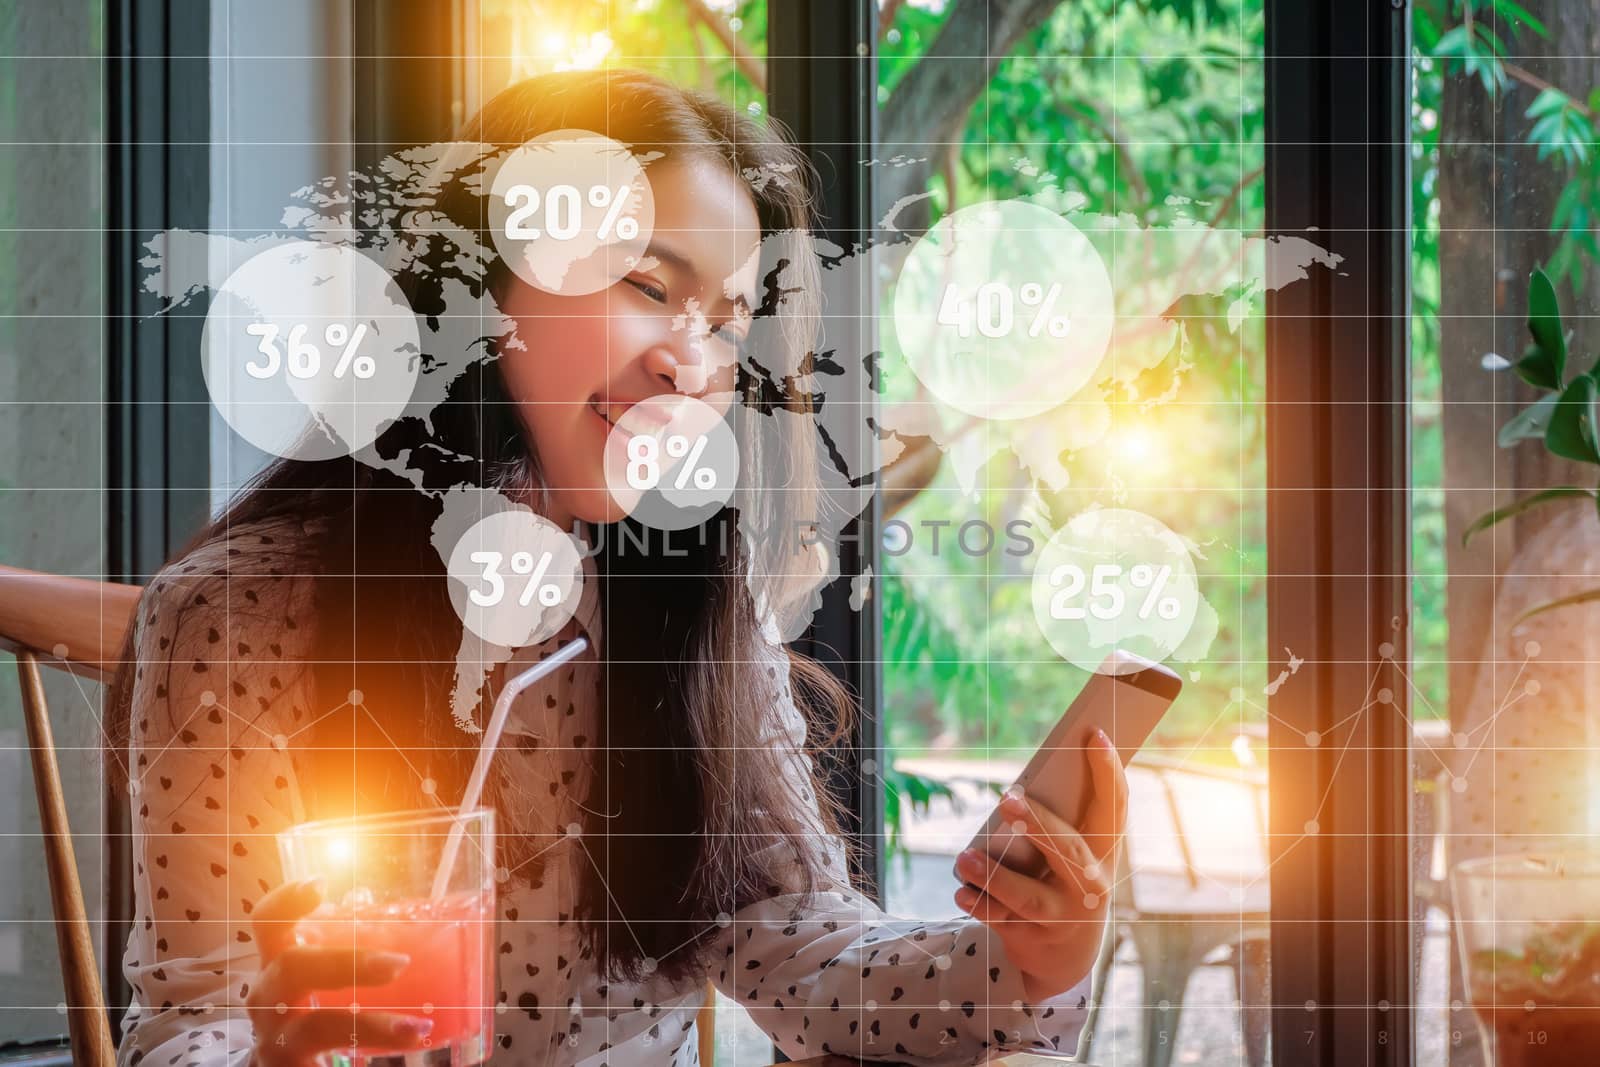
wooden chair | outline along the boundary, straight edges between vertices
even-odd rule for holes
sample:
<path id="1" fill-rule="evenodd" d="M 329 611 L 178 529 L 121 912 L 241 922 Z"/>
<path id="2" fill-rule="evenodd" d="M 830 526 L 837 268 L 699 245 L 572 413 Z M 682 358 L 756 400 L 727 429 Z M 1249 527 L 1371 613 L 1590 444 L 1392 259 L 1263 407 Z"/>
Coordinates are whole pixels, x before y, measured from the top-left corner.
<path id="1" fill-rule="evenodd" d="M 119 655 L 141 591 L 137 586 L 89 581 L 0 566 L 0 649 L 15 654 L 45 850 L 74 1062 L 91 1067 L 114 1067 L 116 1055 L 76 863 L 40 669 L 43 665 L 104 683 L 116 672 Z M 698 1015 L 698 1045 L 703 1065 L 712 1067 L 715 1045 L 715 987 L 707 985 L 707 1002 Z"/>
<path id="2" fill-rule="evenodd" d="M 114 1067 L 116 1054 L 77 868 L 40 669 L 41 664 L 102 682 L 112 676 L 140 593 L 140 587 L 53 576 L 0 565 L 0 648 L 15 654 L 42 832 L 74 1063 L 95 1067 Z"/>

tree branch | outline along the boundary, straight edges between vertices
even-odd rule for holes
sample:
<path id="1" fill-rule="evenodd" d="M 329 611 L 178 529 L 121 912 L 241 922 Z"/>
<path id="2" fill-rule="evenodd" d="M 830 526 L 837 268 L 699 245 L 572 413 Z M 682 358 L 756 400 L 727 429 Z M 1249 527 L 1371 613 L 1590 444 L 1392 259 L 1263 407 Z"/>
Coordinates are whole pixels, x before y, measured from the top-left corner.
<path id="1" fill-rule="evenodd" d="M 1138 206 L 1148 206 L 1150 202 L 1149 188 L 1134 160 L 1130 147 L 1122 137 L 1114 115 L 1103 115 L 1087 100 L 1078 113 L 1080 118 L 1100 135 L 1112 147 L 1136 197 Z"/>
<path id="2" fill-rule="evenodd" d="M 904 4 L 905 0 L 880 0 L 880 8 L 877 29 L 877 35 L 880 40 L 884 38 L 888 31 L 892 28 L 899 11 Z"/>
<path id="3" fill-rule="evenodd" d="M 931 437 L 902 437 L 906 449 L 882 472 L 880 505 L 882 517 L 887 519 L 899 512 L 932 483 L 941 468 L 944 451 Z"/>
<path id="4" fill-rule="evenodd" d="M 1554 90 L 1561 93 L 1568 98 L 1572 107 L 1587 118 L 1594 119 L 1594 112 L 1583 103 L 1571 94 L 1516 64 L 1503 60 L 1501 64 L 1506 73 L 1514 79 L 1539 91 Z"/>
<path id="5" fill-rule="evenodd" d="M 709 8 L 703 0 L 685 0 L 686 7 L 691 15 L 715 35 L 734 61 L 736 67 L 757 90 L 764 93 L 768 90 L 765 61 L 754 54 L 720 16 Z"/>
<path id="6" fill-rule="evenodd" d="M 901 79 L 880 112 L 880 155 L 884 158 L 902 156 L 918 161 L 903 167 L 888 168 L 877 183 L 876 216 L 881 218 L 894 203 L 923 191 L 945 143 L 956 139 L 971 107 L 988 84 L 999 64 L 1059 6 L 1059 0 L 957 0 L 927 51 Z M 927 206 L 920 206 L 920 215 L 926 219 Z"/>

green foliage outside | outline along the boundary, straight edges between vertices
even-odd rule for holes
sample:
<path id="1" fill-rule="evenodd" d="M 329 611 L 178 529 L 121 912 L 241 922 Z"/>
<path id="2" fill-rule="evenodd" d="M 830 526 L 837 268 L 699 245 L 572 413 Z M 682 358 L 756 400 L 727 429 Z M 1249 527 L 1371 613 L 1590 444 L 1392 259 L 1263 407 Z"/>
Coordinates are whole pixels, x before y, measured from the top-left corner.
<path id="1" fill-rule="evenodd" d="M 1413 557 L 1415 714 L 1422 719 L 1448 716 L 1448 630 L 1446 611 L 1446 539 L 1441 488 L 1444 477 L 1439 310 L 1441 301 L 1439 167 L 1443 79 L 1447 74 L 1472 77 L 1485 94 L 1501 94 L 1517 79 L 1538 90 L 1521 121 L 1526 142 L 1537 147 L 1537 158 L 1562 178 L 1562 189 L 1548 227 L 1561 238 L 1545 270 L 1551 282 L 1578 290 L 1600 256 L 1594 229 L 1600 218 L 1600 170 L 1597 159 L 1595 116 L 1600 109 L 1600 88 L 1541 85 L 1507 57 L 1535 36 L 1546 37 L 1550 29 L 1524 5 L 1513 0 L 1419 0 L 1413 18 L 1413 318 Z"/>
<path id="2" fill-rule="evenodd" d="M 1049 174 L 1061 190 L 1082 195 L 1087 213 L 1130 215 L 1147 228 L 1185 220 L 1258 234 L 1263 217 L 1261 52 L 1265 32 L 1259 0 L 1062 5 L 1002 63 L 966 121 L 958 151 L 933 182 L 935 218 L 955 205 L 1042 193 Z M 1163 724 L 1162 740 L 1196 750 L 1193 758 L 1235 764 L 1227 748 L 1243 723 L 1262 723 L 1261 690 L 1282 662 L 1266 650 L 1261 308 L 1234 333 L 1227 325 L 1232 293 L 1186 299 L 1172 312 L 1186 324 L 1187 345 L 1139 382 L 1141 398 L 1116 397 L 1110 430 L 1088 446 L 1062 456 L 1073 487 L 1033 499 L 1027 474 L 1004 451 L 987 464 L 977 500 L 960 493 L 948 462 L 933 485 L 897 516 L 921 532 L 927 523 L 983 520 L 996 529 L 1029 515 L 1058 524 L 1089 505 L 1115 502 L 1148 511 L 1201 546 L 1202 590 L 1220 615 L 1219 635 L 1204 662 L 1178 665 L 1193 674 L 1182 700 Z M 933 561 L 914 552 L 882 559 L 886 712 L 890 748 L 900 752 L 937 748 L 955 756 L 1025 757 L 1086 678 L 1061 660 L 1037 631 L 1031 604 L 1031 561 L 944 553 Z M 880 79 L 888 93 L 935 37 L 946 14 L 907 3 L 880 45 Z M 1175 386 L 1172 405 L 1143 405 Z M 1252 697 L 1254 708 L 1231 699 L 1235 688 Z M 1130 455 L 1130 434 L 1149 442 Z"/>
<path id="3" fill-rule="evenodd" d="M 966 117 L 952 152 L 932 162 L 931 216 L 980 200 L 1037 194 L 1046 180 L 1083 197 L 1086 212 L 1130 215 L 1146 227 L 1187 218 L 1256 235 L 1264 219 L 1262 167 L 1264 17 L 1260 0 L 1093 0 L 1058 6 L 1011 49 Z M 1231 331 L 1225 315 L 1236 292 L 1184 300 L 1170 311 L 1187 326 L 1187 345 L 1139 386 L 1146 399 L 1177 386 L 1167 406 L 1115 405 L 1112 426 L 1099 443 L 1062 455 L 1074 488 L 1037 497 L 1026 474 L 1003 452 L 981 472 L 978 500 L 959 494 L 949 466 L 897 516 L 909 524 L 982 519 L 999 531 L 1018 516 L 1058 521 L 1120 493 L 1202 547 L 1202 589 L 1219 614 L 1219 634 L 1204 662 L 1177 665 L 1191 674 L 1183 701 L 1165 723 L 1162 740 L 1202 759 L 1233 764 L 1227 747 L 1242 728 L 1264 723 L 1262 688 L 1285 666 L 1286 650 L 1265 647 L 1263 343 L 1258 296 L 1253 316 Z M 935 577 L 914 553 L 881 559 L 887 730 L 892 752 L 948 749 L 952 755 L 1021 754 L 1083 682 L 1038 636 L 1030 609 L 1028 560 L 943 554 Z M 1516 0 L 1418 0 L 1413 24 L 1413 261 L 1414 709 L 1420 719 L 1448 714 L 1446 578 L 1439 315 L 1439 125 L 1444 75 L 1464 72 L 1492 94 L 1521 74 L 1506 58 L 1520 41 L 1549 29 Z M 615 45 L 601 62 L 648 67 L 762 112 L 766 5 L 763 1 L 608 0 L 589 9 L 535 3 L 537 33 L 580 43 L 603 29 Z M 1595 138 L 1600 89 L 1573 95 L 1551 85 L 1541 89 L 1525 117 L 1526 136 L 1567 181 L 1550 225 L 1565 238 L 1546 269 L 1556 284 L 1580 284 L 1600 251 L 1593 236 L 1600 200 Z M 888 102 L 965 0 L 890 2 L 878 42 L 881 105 Z M 483 0 L 487 19 L 525 17 L 528 5 L 511 0 Z M 1129 463 L 1124 432 L 1147 433 L 1155 447 Z M 890 371 L 889 401 L 909 399 L 909 384 Z"/>

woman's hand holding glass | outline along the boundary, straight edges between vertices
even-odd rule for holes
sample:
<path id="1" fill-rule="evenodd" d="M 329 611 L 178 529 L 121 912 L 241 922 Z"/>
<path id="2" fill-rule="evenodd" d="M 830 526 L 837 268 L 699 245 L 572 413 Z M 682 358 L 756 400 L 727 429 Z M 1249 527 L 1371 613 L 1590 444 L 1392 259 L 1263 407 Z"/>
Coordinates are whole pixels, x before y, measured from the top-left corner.
<path id="1" fill-rule="evenodd" d="M 957 859 L 958 870 L 967 883 L 955 893 L 956 904 L 999 934 L 1011 961 L 1022 970 L 1029 1000 L 1036 1002 L 1058 994 L 1078 983 L 1091 969 L 1099 951 L 1114 878 L 1115 852 L 1126 822 L 1129 786 L 1116 748 L 1103 732 L 1099 732 L 1087 753 L 1094 793 L 1080 830 L 1041 803 L 1026 796 L 1016 787 L 1008 790 L 999 807 L 1004 818 L 1022 824 L 1026 836 L 1048 859 L 1048 871 L 1037 878 L 1015 871 L 977 849 L 967 849 Z"/>
<path id="2" fill-rule="evenodd" d="M 313 881 L 283 884 L 262 897 L 252 913 L 253 933 L 262 964 L 246 998 L 255 1038 L 252 1063 L 258 1067 L 311 1067 L 323 1053 L 357 1046 L 398 1050 L 422 1049 L 434 1023 L 428 1018 L 380 1011 L 310 1008 L 310 996 L 317 991 L 381 985 L 393 980 L 411 961 L 405 954 L 296 944 L 295 924 L 319 905 L 322 896 Z"/>

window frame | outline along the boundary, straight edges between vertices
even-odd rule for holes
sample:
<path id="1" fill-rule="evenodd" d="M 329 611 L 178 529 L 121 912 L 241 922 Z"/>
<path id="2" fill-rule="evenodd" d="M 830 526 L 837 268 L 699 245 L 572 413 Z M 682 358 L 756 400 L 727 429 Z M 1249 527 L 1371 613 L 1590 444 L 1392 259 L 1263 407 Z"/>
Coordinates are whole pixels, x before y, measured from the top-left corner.
<path id="1" fill-rule="evenodd" d="M 1340 269 L 1267 294 L 1268 644 L 1307 657 L 1295 682 L 1272 699 L 1272 956 L 1298 964 L 1272 970 L 1274 1062 L 1330 1066 L 1354 1055 L 1369 1063 L 1409 1064 L 1413 1055 L 1408 662 L 1409 658 L 1409 9 L 1403 0 L 1376 0 L 1339 13 L 1295 0 L 1266 0 L 1267 233 L 1291 235 L 1318 226 L 1318 242 L 1346 257 Z M 135 288 L 143 235 L 174 224 L 206 228 L 207 173 L 192 164 L 209 150 L 209 16 L 204 3 L 107 0 L 107 70 L 109 567 L 122 580 L 144 581 L 205 514 L 209 482 L 207 408 L 199 376 L 169 353 L 195 350 L 200 315 L 150 317 Z M 843 246 L 863 244 L 872 236 L 870 158 L 876 127 L 875 5 L 851 0 L 846 11 L 793 0 L 768 0 L 769 112 L 788 125 L 821 174 L 821 233 Z M 849 744 L 830 768 L 830 780 L 854 813 L 859 873 L 877 893 L 882 887 L 883 813 L 880 781 L 862 763 L 882 758 L 881 600 L 869 594 L 860 612 L 849 607 L 849 583 L 829 588 L 814 624 L 795 647 L 818 658 L 858 694 L 862 709 Z M 130 917 L 125 797 L 107 795 L 108 855 L 104 977 L 115 1024 L 127 1002 L 118 947 Z M 1307 749 L 1304 733 L 1332 725 L 1341 709 L 1360 706 L 1370 683 L 1393 691 L 1392 713 L 1363 717 L 1360 760 L 1338 763 L 1332 750 Z M 841 574 L 858 574 L 874 560 L 879 517 L 877 497 L 840 544 Z M 856 306 L 829 308 L 830 321 L 873 332 L 874 293 L 861 292 Z M 1339 930 L 1354 920 L 1364 924 L 1361 952 L 1340 944 Z M 1303 840 L 1305 821 L 1319 815 L 1325 832 Z M 358 48 L 355 62 L 374 64 L 376 51 Z M 876 352 L 876 335 L 866 335 L 859 350 Z M 1339 872 L 1368 872 L 1359 886 Z"/>
<path id="2" fill-rule="evenodd" d="M 208 5 L 185 0 L 106 0 L 105 101 L 107 124 L 104 158 L 107 219 L 105 250 L 107 313 L 105 329 L 107 418 L 106 469 L 107 572 L 109 580 L 144 584 L 205 519 L 209 496 L 209 400 L 193 360 L 182 355 L 199 351 L 204 312 L 182 309 L 157 316 L 158 300 L 139 285 L 149 235 L 170 227 L 208 229 L 209 197 L 211 20 Z M 130 807 L 126 791 L 107 787 L 105 796 L 103 986 L 115 1036 L 132 995 L 120 968 L 133 913 Z"/>
<path id="3" fill-rule="evenodd" d="M 784 123 L 821 178 L 817 234 L 843 248 L 866 248 L 874 236 L 872 167 L 867 166 L 876 143 L 877 112 L 876 5 L 870 0 L 849 0 L 848 5 L 823 5 L 800 0 L 768 0 L 768 103 L 770 115 Z M 884 879 L 884 805 L 881 778 L 865 766 L 882 767 L 883 753 L 882 721 L 881 600 L 870 587 L 878 582 L 877 541 L 881 515 L 880 496 L 874 492 L 867 510 L 843 529 L 837 555 L 840 578 L 823 591 L 822 606 L 794 649 L 820 661 L 858 697 L 858 713 L 848 738 L 825 759 L 826 782 L 854 818 L 844 829 L 852 839 L 852 871 L 862 889 L 880 903 Z M 862 270 L 860 291 L 840 295 L 823 312 L 823 333 L 854 336 L 852 350 L 874 359 L 879 351 L 872 272 Z M 870 566 L 872 577 L 859 610 L 852 607 L 850 575 L 865 574 Z M 877 406 L 878 396 L 864 380 L 860 395 L 842 398 L 842 403 Z M 876 441 L 868 441 L 874 459 L 869 469 L 876 469 Z"/>
<path id="4" fill-rule="evenodd" d="M 1281 1065 L 1408 1064 L 1414 1060 L 1409 661 L 1410 657 L 1410 10 L 1405 0 L 1375 0 L 1338 7 L 1294 0 L 1266 0 L 1266 234 L 1302 235 L 1344 257 L 1338 268 L 1267 294 L 1268 647 L 1306 658 L 1294 680 L 1270 700 L 1271 958 L 1295 964 L 1271 968 L 1273 1060 Z M 1346 741 L 1331 733 L 1344 715 L 1370 705 Z M 1307 745 L 1313 729 L 1331 740 L 1327 746 Z M 1393 694 L 1389 707 L 1371 701 L 1382 688 Z M 1359 924 L 1359 939 L 1341 932 Z"/>

